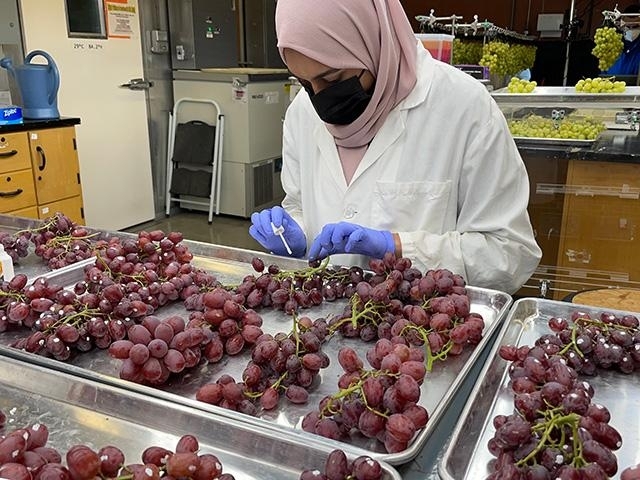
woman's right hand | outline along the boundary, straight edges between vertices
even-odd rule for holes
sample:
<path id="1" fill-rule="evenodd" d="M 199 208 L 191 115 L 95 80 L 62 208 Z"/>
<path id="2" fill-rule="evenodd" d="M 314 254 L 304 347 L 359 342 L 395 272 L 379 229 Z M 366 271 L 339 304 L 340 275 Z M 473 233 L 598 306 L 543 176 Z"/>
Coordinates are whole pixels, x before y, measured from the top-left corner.
<path id="1" fill-rule="evenodd" d="M 254 212 L 251 216 L 252 225 L 249 229 L 250 235 L 264 247 L 274 254 L 284 256 L 288 256 L 289 254 L 281 238 L 273 232 L 273 228 L 283 227 L 284 230 L 282 234 L 292 252 L 291 256 L 298 258 L 304 256 L 306 249 L 306 237 L 300 226 L 296 222 L 282 207 L 277 206 L 270 209 L 266 209 L 259 212 Z"/>

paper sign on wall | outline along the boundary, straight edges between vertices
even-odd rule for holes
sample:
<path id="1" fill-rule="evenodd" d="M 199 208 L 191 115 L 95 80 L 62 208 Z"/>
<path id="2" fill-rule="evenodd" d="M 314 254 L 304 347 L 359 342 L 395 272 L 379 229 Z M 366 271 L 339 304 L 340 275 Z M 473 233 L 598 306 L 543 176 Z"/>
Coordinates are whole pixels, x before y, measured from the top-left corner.
<path id="1" fill-rule="evenodd" d="M 136 6 L 132 4 L 127 0 L 114 0 L 105 2 L 106 13 L 107 19 L 108 37 L 113 38 L 131 38 L 134 32 L 133 27 L 134 22 L 136 19 Z"/>
<path id="2" fill-rule="evenodd" d="M 232 100 L 237 102 L 246 103 L 248 102 L 247 93 L 247 86 L 246 82 L 244 82 L 237 78 L 233 78 L 232 83 L 232 90 L 231 88 L 232 96 Z"/>

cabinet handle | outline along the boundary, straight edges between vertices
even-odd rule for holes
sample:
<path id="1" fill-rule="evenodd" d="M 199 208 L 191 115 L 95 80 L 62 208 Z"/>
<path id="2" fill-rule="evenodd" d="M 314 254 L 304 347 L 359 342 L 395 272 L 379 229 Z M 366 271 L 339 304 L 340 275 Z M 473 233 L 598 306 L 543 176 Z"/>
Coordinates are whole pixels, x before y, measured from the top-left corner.
<path id="1" fill-rule="evenodd" d="M 44 150 L 41 146 L 36 146 L 36 150 L 39 155 L 41 159 L 41 163 L 38 165 L 38 169 L 41 171 L 45 170 L 46 164 L 46 156 Z"/>
<path id="2" fill-rule="evenodd" d="M 19 188 L 13 191 L 7 192 L 0 191 L 0 197 L 13 197 L 18 195 L 22 193 L 24 191 L 23 190 Z"/>
<path id="3" fill-rule="evenodd" d="M 15 155 L 19 152 L 15 149 L 10 151 L 0 153 L 0 158 L 10 157 Z"/>

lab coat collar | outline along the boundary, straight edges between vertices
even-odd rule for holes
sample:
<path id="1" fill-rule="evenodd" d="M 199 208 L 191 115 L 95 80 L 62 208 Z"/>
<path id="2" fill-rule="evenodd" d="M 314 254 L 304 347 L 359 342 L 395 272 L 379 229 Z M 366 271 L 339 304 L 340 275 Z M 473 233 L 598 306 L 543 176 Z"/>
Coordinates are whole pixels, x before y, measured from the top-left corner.
<path id="1" fill-rule="evenodd" d="M 417 79 L 416 84 L 412 90 L 406 98 L 398 104 L 397 108 L 401 110 L 411 109 L 424 102 L 427 97 L 432 84 L 434 74 L 434 70 L 437 66 L 437 60 L 433 59 L 428 50 L 425 49 L 419 40 L 417 43 L 417 66 L 416 71 Z"/>

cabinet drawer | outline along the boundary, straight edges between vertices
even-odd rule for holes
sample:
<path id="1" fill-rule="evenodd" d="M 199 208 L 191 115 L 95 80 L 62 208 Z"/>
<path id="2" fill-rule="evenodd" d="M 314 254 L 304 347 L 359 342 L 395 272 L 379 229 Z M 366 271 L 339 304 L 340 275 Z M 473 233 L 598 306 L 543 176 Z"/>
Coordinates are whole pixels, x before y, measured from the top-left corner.
<path id="1" fill-rule="evenodd" d="M 4 173 L 31 168 L 29 143 L 27 133 L 23 132 L 18 133 L 0 134 L 0 173 Z"/>
<path id="2" fill-rule="evenodd" d="M 80 225 L 84 225 L 83 206 L 82 196 L 77 196 L 54 202 L 38 206 L 38 215 L 40 219 L 44 219 L 53 215 L 58 212 L 60 212 L 64 214 L 76 223 Z"/>
<path id="3" fill-rule="evenodd" d="M 36 199 L 32 173 L 30 169 L 4 174 L 0 174 L 0 212 L 8 212 L 35 205 Z"/>
<path id="4" fill-rule="evenodd" d="M 20 217 L 35 219 L 39 219 L 38 213 L 38 209 L 36 206 L 32 206 L 23 209 L 7 212 L 7 215 L 10 215 Z"/>

